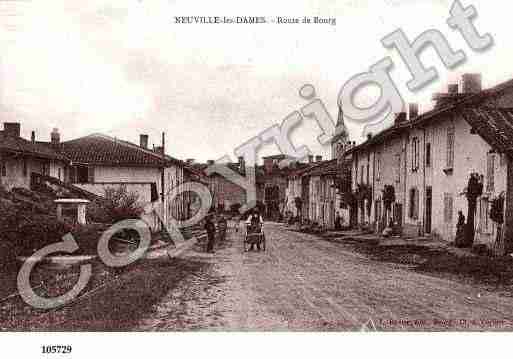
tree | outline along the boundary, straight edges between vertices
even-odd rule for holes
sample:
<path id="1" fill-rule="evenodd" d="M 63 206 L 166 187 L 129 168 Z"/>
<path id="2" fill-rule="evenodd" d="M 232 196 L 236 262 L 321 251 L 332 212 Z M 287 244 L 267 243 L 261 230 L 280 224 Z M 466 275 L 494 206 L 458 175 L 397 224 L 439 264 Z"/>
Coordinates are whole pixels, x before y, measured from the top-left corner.
<path id="1" fill-rule="evenodd" d="M 483 191 L 483 176 L 476 173 L 471 173 L 469 177 L 468 183 L 465 195 L 467 199 L 468 204 L 468 208 L 467 221 L 465 229 L 464 241 L 463 246 L 466 247 L 470 247 L 473 245 L 475 234 L 475 215 L 477 204 L 477 199 L 482 195 Z"/>
<path id="2" fill-rule="evenodd" d="M 504 194 L 502 193 L 497 197 L 491 200 L 490 218 L 497 224 L 496 243 L 497 254 L 504 255 L 505 253 L 504 243 L 503 239 L 502 226 L 504 222 Z"/>
<path id="3" fill-rule="evenodd" d="M 118 187 L 109 187 L 104 190 L 104 196 L 91 203 L 88 210 L 89 219 L 94 222 L 103 223 L 114 223 L 122 220 L 139 218 L 143 212 L 143 208 L 139 201 L 139 195 L 135 192 L 131 192 L 127 190 L 126 186 L 123 185 Z"/>

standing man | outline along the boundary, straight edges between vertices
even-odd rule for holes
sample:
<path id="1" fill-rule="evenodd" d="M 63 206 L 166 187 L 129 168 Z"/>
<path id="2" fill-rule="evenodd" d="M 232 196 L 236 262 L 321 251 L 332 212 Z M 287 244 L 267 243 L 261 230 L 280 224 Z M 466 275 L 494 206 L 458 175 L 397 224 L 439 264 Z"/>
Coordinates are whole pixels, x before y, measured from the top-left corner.
<path id="1" fill-rule="evenodd" d="M 218 224 L 219 236 L 219 237 L 221 241 L 225 241 L 226 237 L 227 225 L 227 221 L 223 214 L 221 214 L 219 219 L 217 223 Z"/>
<path id="2" fill-rule="evenodd" d="M 337 210 L 335 220 L 334 222 L 335 230 L 341 230 L 341 217 L 338 211 Z"/>
<path id="3" fill-rule="evenodd" d="M 206 216 L 205 223 L 205 227 L 204 227 L 207 233 L 207 245 L 206 252 L 210 253 L 214 253 L 215 234 L 216 228 L 214 223 L 212 219 L 213 214 L 211 213 Z"/>
<path id="4" fill-rule="evenodd" d="M 249 229 L 248 228 L 248 233 L 261 233 L 263 228 L 263 220 L 258 211 L 258 209 L 255 209 L 251 215 L 247 217 L 246 224 Z M 249 250 L 252 251 L 254 248 L 254 242 L 251 242 Z M 256 242 L 257 248 L 257 250 L 260 251 L 260 242 Z"/>

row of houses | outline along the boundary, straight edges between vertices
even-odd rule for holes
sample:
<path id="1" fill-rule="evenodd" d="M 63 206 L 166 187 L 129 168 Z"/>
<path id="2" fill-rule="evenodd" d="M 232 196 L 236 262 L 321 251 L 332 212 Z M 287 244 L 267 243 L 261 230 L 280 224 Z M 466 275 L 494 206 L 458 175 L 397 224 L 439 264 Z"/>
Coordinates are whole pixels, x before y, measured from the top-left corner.
<path id="1" fill-rule="evenodd" d="M 433 110 L 419 115 L 417 104 L 410 104 L 408 113 L 397 113 L 394 125 L 379 133 L 368 135 L 366 141 L 358 145 L 346 147 L 342 157 L 351 167 L 351 192 L 359 198 L 360 204 L 353 204 L 356 210 L 352 211 L 352 221 L 361 226 L 368 226 L 378 232 L 392 221 L 407 236 L 435 236 L 447 241 L 453 241 L 456 234 L 459 210 L 465 216 L 474 218 L 475 242 L 491 245 L 495 240 L 499 229 L 507 239 L 513 237 L 513 113 L 513 80 L 483 91 L 480 74 L 464 74 L 460 84 L 449 84 L 447 93 L 438 93 L 433 96 L 435 103 Z M 475 212 L 470 212 L 467 198 L 469 178 L 472 174 L 483 189 L 477 194 Z M 504 226 L 491 220 L 490 215 L 494 201 L 503 198 L 504 208 Z"/>
<path id="2" fill-rule="evenodd" d="M 61 143 L 59 131 L 55 128 L 50 135 L 50 141 L 38 141 L 33 130 L 30 140 L 22 138 L 20 123 L 5 122 L 3 131 L 0 131 L 0 185 L 7 190 L 17 187 L 29 189 L 34 186 L 34 181 L 46 176 L 96 195 L 103 195 L 107 188 L 123 186 L 130 192 L 137 193 L 141 203 L 157 203 L 154 207 L 160 214 L 149 217 L 151 226 L 155 229 L 162 225 L 169 225 L 173 219 L 181 220 L 189 217 L 197 199 L 186 195 L 173 198 L 169 196 L 175 188 L 191 181 L 201 181 L 203 175 L 184 162 L 165 154 L 165 139 L 163 133 L 161 145 L 152 149 L 148 148 L 148 135 L 141 134 L 139 145 L 102 134 L 94 134 Z"/>
<path id="3" fill-rule="evenodd" d="M 340 108 L 335 134 L 331 144 L 331 159 L 324 160 L 319 156 L 310 156 L 309 161 L 292 163 L 283 169 L 277 164 L 286 157 L 279 155 L 264 157 L 262 166 L 256 168 L 257 200 L 263 204 L 265 218 L 273 220 L 289 215 L 316 223 L 329 229 L 334 227 L 334 220 L 338 213 L 345 225 L 365 228 L 379 233 L 390 224 L 404 236 L 431 236 L 447 241 L 454 241 L 461 212 L 475 232 L 475 242 L 490 245 L 494 243 L 499 232 L 507 239 L 513 236 L 513 79 L 489 89 L 482 89 L 481 74 L 464 74 L 459 84 L 450 84 L 446 93 L 438 93 L 433 96 L 434 109 L 420 115 L 417 104 L 410 104 L 407 112 L 397 114 L 391 126 L 376 134 L 368 134 L 366 141 L 357 145 L 349 140 L 344 124 L 343 113 Z M 471 177 L 476 179 L 480 189 L 469 212 L 468 185 Z M 502 204 L 503 219 L 493 219 L 492 212 L 496 203 Z M 230 201 L 244 203 L 243 192 L 241 188 Z"/>
<path id="4" fill-rule="evenodd" d="M 491 244 L 500 231 L 507 238 L 512 237 L 513 221 L 513 79 L 490 89 L 482 90 L 480 74 L 465 74 L 460 84 L 449 84 L 447 92 L 434 94 L 435 107 L 421 115 L 416 104 L 409 104 L 408 113 L 399 113 L 390 127 L 376 134 L 368 134 L 366 141 L 357 145 L 349 140 L 344 123 L 343 110 L 339 109 L 336 131 L 331 143 L 331 159 L 323 160 L 321 156 L 310 156 L 306 162 L 294 162 L 283 168 L 279 166 L 285 155 L 265 156 L 262 165 L 247 169 L 243 158 L 227 165 L 244 177 L 248 171 L 255 171 L 257 201 L 263 208 L 266 219 L 275 220 L 290 216 L 316 223 L 327 228 L 333 228 L 338 213 L 345 225 L 362 227 L 380 232 L 391 223 L 406 236 L 434 236 L 449 241 L 454 240 L 458 222 L 458 212 L 473 218 L 476 242 Z M 135 144 L 98 133 L 61 143 L 59 130 L 53 129 L 48 142 L 36 140 L 34 131 L 30 140 L 20 137 L 20 123 L 4 123 L 4 130 L 0 132 L 0 184 L 7 189 L 18 187 L 30 188 L 35 175 L 47 176 L 85 191 L 100 195 L 109 187 L 122 185 L 139 194 L 141 201 L 157 203 L 165 225 L 174 218 L 189 218 L 200 200 L 191 195 L 185 195 L 173 200 L 168 196 L 175 188 L 191 181 L 201 181 L 209 186 L 215 209 L 226 210 L 246 203 L 246 191 L 221 175 L 215 173 L 207 176 L 206 169 L 213 161 L 204 164 L 179 160 L 166 154 L 164 135 L 159 146 L 148 148 L 148 135 L 140 134 L 140 144 Z M 469 180 L 472 175 L 482 187 L 470 212 L 467 197 Z M 491 219 L 492 208 L 500 197 L 504 201 L 504 226 Z M 162 224 L 155 218 L 154 227 Z"/>

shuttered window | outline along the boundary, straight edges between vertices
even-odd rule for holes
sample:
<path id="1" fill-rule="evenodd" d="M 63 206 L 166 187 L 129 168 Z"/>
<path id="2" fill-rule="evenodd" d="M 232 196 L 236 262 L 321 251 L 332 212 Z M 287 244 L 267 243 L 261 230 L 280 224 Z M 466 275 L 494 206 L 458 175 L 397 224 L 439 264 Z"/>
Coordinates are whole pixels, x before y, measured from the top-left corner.
<path id="1" fill-rule="evenodd" d="M 425 148 L 426 154 L 425 153 L 426 162 L 426 167 L 430 167 L 431 165 L 431 144 L 429 143 L 426 144 L 426 150 Z"/>
<path id="2" fill-rule="evenodd" d="M 95 181 L 95 167 L 93 166 L 88 166 L 88 180 L 87 178 L 88 183 L 94 183 Z"/>
<path id="3" fill-rule="evenodd" d="M 381 175 L 381 154 L 379 151 L 376 156 L 376 180 L 378 180 L 379 182 Z"/>
<path id="4" fill-rule="evenodd" d="M 398 154 L 396 156 L 396 160 L 395 173 L 396 171 L 395 177 L 396 177 L 395 179 L 397 183 L 400 183 L 401 177 L 401 156 L 402 155 Z"/>
<path id="5" fill-rule="evenodd" d="M 419 207 L 419 192 L 416 188 L 412 188 L 410 189 L 409 198 L 409 217 L 412 219 L 418 219 Z"/>
<path id="6" fill-rule="evenodd" d="M 454 164 L 454 147 L 455 135 L 455 131 L 453 126 L 450 126 L 447 130 L 447 140 L 446 161 L 446 167 L 449 168 L 453 168 Z"/>
<path id="7" fill-rule="evenodd" d="M 495 156 L 493 153 L 489 153 L 487 157 L 487 178 L 486 189 L 489 193 L 494 191 L 494 172 L 495 160 Z"/>
<path id="8" fill-rule="evenodd" d="M 417 171 L 419 167 L 419 140 L 417 137 L 413 137 L 412 140 L 412 168 L 411 166 L 412 172 L 413 172 Z"/>
<path id="9" fill-rule="evenodd" d="M 453 199 L 451 194 L 449 193 L 444 193 L 444 223 L 448 223 L 452 222 L 453 210 Z"/>

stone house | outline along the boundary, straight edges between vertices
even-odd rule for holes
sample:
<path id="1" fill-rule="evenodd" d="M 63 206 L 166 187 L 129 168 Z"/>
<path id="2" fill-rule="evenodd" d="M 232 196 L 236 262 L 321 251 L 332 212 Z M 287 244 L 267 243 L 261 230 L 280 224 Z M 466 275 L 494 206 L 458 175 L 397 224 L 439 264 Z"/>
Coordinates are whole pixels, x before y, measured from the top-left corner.
<path id="1" fill-rule="evenodd" d="M 303 179 L 308 178 L 309 185 L 307 198 L 305 199 L 308 209 L 306 218 L 311 222 L 315 222 L 328 229 L 333 229 L 336 213 L 340 206 L 337 194 L 337 189 L 335 183 L 338 167 L 336 159 L 316 163 L 316 165 L 304 172 L 301 176 Z"/>
<path id="2" fill-rule="evenodd" d="M 195 163 L 194 159 L 187 159 L 186 161 L 188 165 L 203 174 L 203 179 L 207 185 L 212 196 L 213 204 L 214 208 L 220 211 L 229 211 L 233 205 L 238 205 L 243 206 L 246 202 L 246 190 L 242 187 L 231 181 L 220 174 L 215 172 L 208 175 L 205 172 L 208 167 L 214 164 L 214 160 L 208 160 L 207 163 Z M 242 176 L 246 176 L 246 166 L 243 157 L 239 157 L 237 162 L 230 162 L 225 164 L 232 170 Z"/>
<path id="3" fill-rule="evenodd" d="M 68 180 L 75 186 L 99 195 L 104 194 L 105 189 L 115 187 L 124 186 L 128 191 L 138 193 L 141 204 L 156 203 L 162 219 L 166 225 L 170 225 L 173 218 L 177 220 L 186 217 L 187 204 L 183 199 L 183 195 L 171 199 L 170 195 L 174 189 L 184 183 L 187 171 L 185 163 L 164 153 L 164 145 L 148 149 L 148 135 L 140 135 L 140 144 L 138 145 L 102 134 L 93 134 L 87 136 L 60 143 L 60 153 L 67 157 L 70 161 L 68 172 Z M 146 218 L 153 229 L 157 229 L 162 224 L 156 215 Z"/>
<path id="4" fill-rule="evenodd" d="M 285 160 L 286 156 L 282 154 L 278 155 L 275 155 L 263 157 L 263 166 L 257 166 L 255 171 L 256 173 L 256 185 L 257 201 L 262 203 L 265 207 L 264 213 L 264 217 L 269 220 L 278 220 L 286 213 L 284 213 L 287 206 L 287 199 L 286 195 L 288 184 L 288 177 L 290 170 L 289 165 L 281 169 L 279 165 L 280 161 Z"/>
<path id="5" fill-rule="evenodd" d="M 290 165 L 290 167 L 287 179 L 286 197 L 285 204 L 286 202 L 285 211 L 289 213 L 294 217 L 298 216 L 302 217 L 303 210 L 302 183 L 303 179 L 302 174 L 307 171 L 318 164 L 314 162 L 306 163 L 299 162 L 295 162 Z M 296 198 L 300 198 L 302 202 L 302 206 L 299 212 L 296 203 Z"/>
<path id="6" fill-rule="evenodd" d="M 66 176 L 66 169 L 69 162 L 67 158 L 58 152 L 58 132 L 54 129 L 51 135 L 52 142 L 44 142 L 36 141 L 34 130 L 30 141 L 21 137 L 21 127 L 20 123 L 8 122 L 4 122 L 4 131 L 0 131 L 0 184 L 7 190 L 17 187 L 29 189 L 31 188 L 32 173 L 51 176 L 59 179 L 64 180 Z"/>
<path id="7" fill-rule="evenodd" d="M 352 190 L 363 184 L 368 186 L 371 194 L 365 200 L 366 204 L 358 214 L 358 224 L 370 223 L 379 232 L 391 218 L 401 227 L 406 236 L 433 235 L 448 241 L 454 240 L 458 210 L 467 216 L 467 201 L 465 193 L 470 173 L 477 173 L 481 176 L 484 188 L 483 194 L 479 197 L 475 215 L 476 242 L 491 245 L 495 238 L 497 226 L 489 217 L 492 200 L 502 194 L 505 198 L 505 229 L 507 239 L 509 231 L 513 230 L 513 184 L 512 180 L 513 128 L 513 80 L 487 90 L 481 90 L 481 77 L 477 74 L 465 74 L 462 79 L 462 92 L 457 84 L 449 85 L 448 92 L 434 95 L 435 105 L 433 110 L 419 116 L 416 104 L 409 105 L 409 116 L 404 113 L 397 114 L 394 124 L 389 128 L 368 138 L 365 142 L 346 151 L 352 162 Z M 389 213 L 384 207 L 384 186 L 392 186 L 395 198 Z"/>

